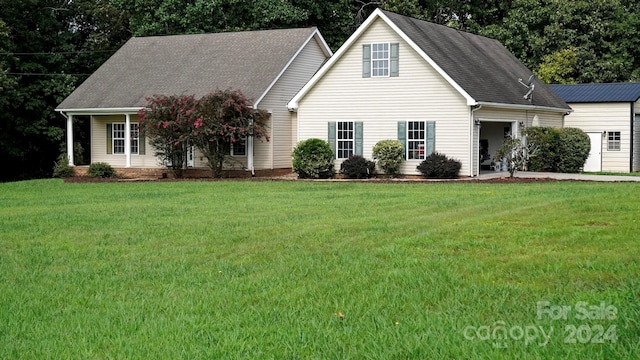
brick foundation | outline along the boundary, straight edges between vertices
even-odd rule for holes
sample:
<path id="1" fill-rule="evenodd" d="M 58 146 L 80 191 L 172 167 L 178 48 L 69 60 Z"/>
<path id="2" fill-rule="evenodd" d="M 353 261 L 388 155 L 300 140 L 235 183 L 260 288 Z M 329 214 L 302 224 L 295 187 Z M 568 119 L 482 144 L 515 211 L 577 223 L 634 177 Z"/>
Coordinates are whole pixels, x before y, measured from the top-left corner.
<path id="1" fill-rule="evenodd" d="M 119 177 L 129 179 L 152 179 L 173 178 L 173 174 L 169 170 L 161 168 L 114 168 Z M 255 170 L 255 177 L 274 177 L 283 176 L 292 173 L 292 168 L 287 168 L 283 169 L 273 169 Z M 185 170 L 183 178 L 211 178 L 212 174 L 211 170 L 207 168 L 191 168 Z M 248 178 L 252 176 L 251 171 L 235 170 L 224 170 L 222 178 Z M 75 176 L 87 176 L 88 166 L 74 166 L 74 172 Z"/>

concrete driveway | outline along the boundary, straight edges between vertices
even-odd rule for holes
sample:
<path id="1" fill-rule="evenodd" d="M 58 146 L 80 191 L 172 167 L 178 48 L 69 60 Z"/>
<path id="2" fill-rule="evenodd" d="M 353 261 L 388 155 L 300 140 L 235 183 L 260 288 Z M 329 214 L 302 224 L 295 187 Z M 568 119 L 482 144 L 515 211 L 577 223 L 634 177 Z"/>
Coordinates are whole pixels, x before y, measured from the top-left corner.
<path id="1" fill-rule="evenodd" d="M 604 175 L 576 174 L 542 172 L 534 172 L 518 171 L 513 177 L 528 178 L 548 178 L 562 180 L 594 181 L 605 182 L 640 182 L 640 176 L 626 176 Z M 481 180 L 496 178 L 509 177 L 509 172 L 482 172 L 478 178 Z"/>

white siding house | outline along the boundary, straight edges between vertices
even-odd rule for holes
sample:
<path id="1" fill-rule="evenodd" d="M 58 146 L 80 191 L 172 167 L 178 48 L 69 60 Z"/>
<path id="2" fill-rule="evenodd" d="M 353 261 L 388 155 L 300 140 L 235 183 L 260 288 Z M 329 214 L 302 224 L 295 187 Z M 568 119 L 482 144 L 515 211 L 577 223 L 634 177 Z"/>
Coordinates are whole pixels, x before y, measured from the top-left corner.
<path id="1" fill-rule="evenodd" d="M 572 127 L 581 129 L 587 133 L 591 140 L 591 151 L 584 168 L 585 171 L 597 172 L 601 171 L 610 172 L 623 172 L 640 171 L 640 83 L 617 83 L 609 84 L 550 85 L 551 89 L 567 102 L 575 111 L 565 118 L 565 127 Z"/>
<path id="2" fill-rule="evenodd" d="M 90 115 L 90 136 L 91 162 L 105 162 L 122 169 L 159 169 L 164 167 L 154 155 L 154 151 L 137 132 L 138 111 L 146 105 L 146 98 L 156 95 L 194 95 L 198 98 L 217 89 L 240 89 L 256 108 L 268 111 L 271 115 L 268 125 L 270 141 L 254 141 L 250 138 L 231 155 L 230 168 L 240 170 L 285 170 L 291 168 L 291 154 L 296 138 L 287 103 L 316 72 L 332 53 L 317 28 L 294 29 L 132 38 L 55 109 L 67 118 L 67 136 L 69 161 L 73 164 L 73 137 L 74 117 Z M 185 164 L 193 168 L 205 168 L 206 160 L 195 150 Z"/>
<path id="3" fill-rule="evenodd" d="M 532 73 L 497 41 L 378 9 L 364 22 L 336 53 L 289 103 L 290 110 L 297 113 L 297 141 L 313 138 L 326 139 L 335 151 L 337 168 L 351 154 L 372 158 L 372 147 L 380 140 L 399 139 L 405 146 L 405 161 L 401 170 L 406 175 L 418 174 L 416 167 L 430 152 L 437 151 L 462 162 L 461 175 L 474 176 L 480 172 L 480 144 L 489 142 L 492 149 L 500 146 L 504 139 L 504 128 L 518 135 L 522 127 L 531 126 L 534 120 L 542 124 L 561 128 L 563 117 L 571 109 L 543 84 L 536 81 L 534 95 L 530 100 L 522 97 L 529 90 L 518 82 L 518 78 L 528 78 Z"/>

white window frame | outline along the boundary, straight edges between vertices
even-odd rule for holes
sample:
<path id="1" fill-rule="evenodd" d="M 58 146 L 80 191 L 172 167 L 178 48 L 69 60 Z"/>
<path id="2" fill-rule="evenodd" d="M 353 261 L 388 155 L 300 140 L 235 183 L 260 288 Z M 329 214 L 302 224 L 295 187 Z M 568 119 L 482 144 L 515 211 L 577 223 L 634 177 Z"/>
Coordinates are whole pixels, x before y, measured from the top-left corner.
<path id="1" fill-rule="evenodd" d="M 125 131 L 126 123 L 112 123 L 112 154 L 117 155 L 125 155 Z M 131 154 L 135 155 L 139 154 L 139 130 L 138 123 L 131 122 L 130 125 L 130 146 Z M 115 144 L 121 141 L 122 146 Z M 122 149 L 122 151 L 117 151 L 117 149 Z M 116 134 L 121 135 L 122 136 L 116 136 Z"/>
<path id="2" fill-rule="evenodd" d="M 406 160 L 425 160 L 427 137 L 427 130 L 426 121 L 407 121 L 406 132 L 406 139 L 407 147 Z M 419 137 L 421 133 L 422 138 Z"/>
<path id="3" fill-rule="evenodd" d="M 355 153 L 355 123 L 352 121 L 337 121 L 336 124 L 336 159 L 346 159 Z"/>
<path id="4" fill-rule="evenodd" d="M 621 132 L 619 131 L 609 131 L 607 134 L 607 150 L 610 151 L 621 151 Z"/>
<path id="5" fill-rule="evenodd" d="M 231 143 L 230 150 L 230 156 L 241 157 L 246 157 L 247 155 L 248 150 L 247 145 L 247 138 L 245 137 L 246 138 L 242 138 L 238 141 L 234 143 Z M 235 154 L 234 148 L 236 147 L 236 144 L 244 144 L 244 153 L 242 154 Z"/>
<path id="6" fill-rule="evenodd" d="M 389 42 L 382 42 L 380 43 L 371 43 L 371 77 L 389 77 L 391 69 L 391 47 Z M 379 49 L 380 46 L 383 49 Z"/>

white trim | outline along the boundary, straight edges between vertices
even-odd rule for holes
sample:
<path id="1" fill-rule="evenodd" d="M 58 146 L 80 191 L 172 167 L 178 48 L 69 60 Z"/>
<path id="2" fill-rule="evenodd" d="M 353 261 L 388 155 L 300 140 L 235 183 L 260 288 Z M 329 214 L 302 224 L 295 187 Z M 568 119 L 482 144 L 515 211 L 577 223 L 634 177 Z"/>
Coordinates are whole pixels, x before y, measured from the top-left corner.
<path id="1" fill-rule="evenodd" d="M 258 97 L 254 102 L 253 106 L 256 108 L 260 105 L 259 104 L 283 75 L 293 62 L 309 43 L 314 37 L 318 38 L 321 44 L 321 48 L 327 57 L 331 57 L 333 55 L 331 50 L 317 28 L 313 32 L 291 58 L 280 72 L 273 80 L 266 89 L 263 94 Z"/>
<path id="2" fill-rule="evenodd" d="M 67 117 L 67 150 L 68 162 L 70 166 L 74 166 L 73 141 L 74 143 L 73 134 L 73 115 L 69 114 Z"/>
<path id="3" fill-rule="evenodd" d="M 318 71 L 310 80 L 292 99 L 287 105 L 289 111 L 297 111 L 299 102 L 310 90 L 349 49 L 373 23 L 378 18 L 382 19 L 393 30 L 422 57 L 451 85 L 467 100 L 467 106 L 476 105 L 477 101 L 474 99 L 465 91 L 446 73 L 403 32 L 378 8 L 356 30 L 328 61 L 325 65 L 321 67 Z"/>
<path id="4" fill-rule="evenodd" d="M 573 109 L 559 108 L 542 106 L 532 105 L 507 104 L 505 103 L 479 102 L 476 104 L 480 105 L 493 107 L 507 109 L 530 110 L 550 111 L 555 112 L 569 113 L 573 112 Z"/>
<path id="5" fill-rule="evenodd" d="M 131 123 L 130 114 L 126 114 L 125 117 L 125 167 L 129 168 L 130 166 L 131 168 Z"/>
<path id="6" fill-rule="evenodd" d="M 252 136 L 248 136 L 246 140 L 247 154 L 247 169 L 251 171 L 252 172 L 252 176 L 255 176 L 254 161 L 254 137 Z"/>
<path id="7" fill-rule="evenodd" d="M 55 109 L 55 111 L 60 112 L 68 113 L 76 115 L 107 115 L 136 114 L 144 107 L 128 107 L 126 108 L 97 108 L 75 109 Z"/>
<path id="8" fill-rule="evenodd" d="M 501 119 L 483 118 L 477 118 L 478 121 L 483 122 L 493 122 L 510 123 L 518 120 L 510 119 Z"/>
<path id="9" fill-rule="evenodd" d="M 478 106 L 469 107 L 470 111 L 470 122 L 469 126 L 470 132 L 470 136 L 469 140 L 470 146 L 469 176 L 471 177 L 475 176 L 474 172 L 475 154 L 476 149 L 479 149 L 480 133 L 480 127 L 476 125 L 476 120 L 474 117 L 474 113 L 482 108 L 482 105 L 476 105 Z M 473 141 L 477 130 L 478 136 L 477 141 Z M 478 177 L 480 173 L 480 168 L 478 166 Z"/>

